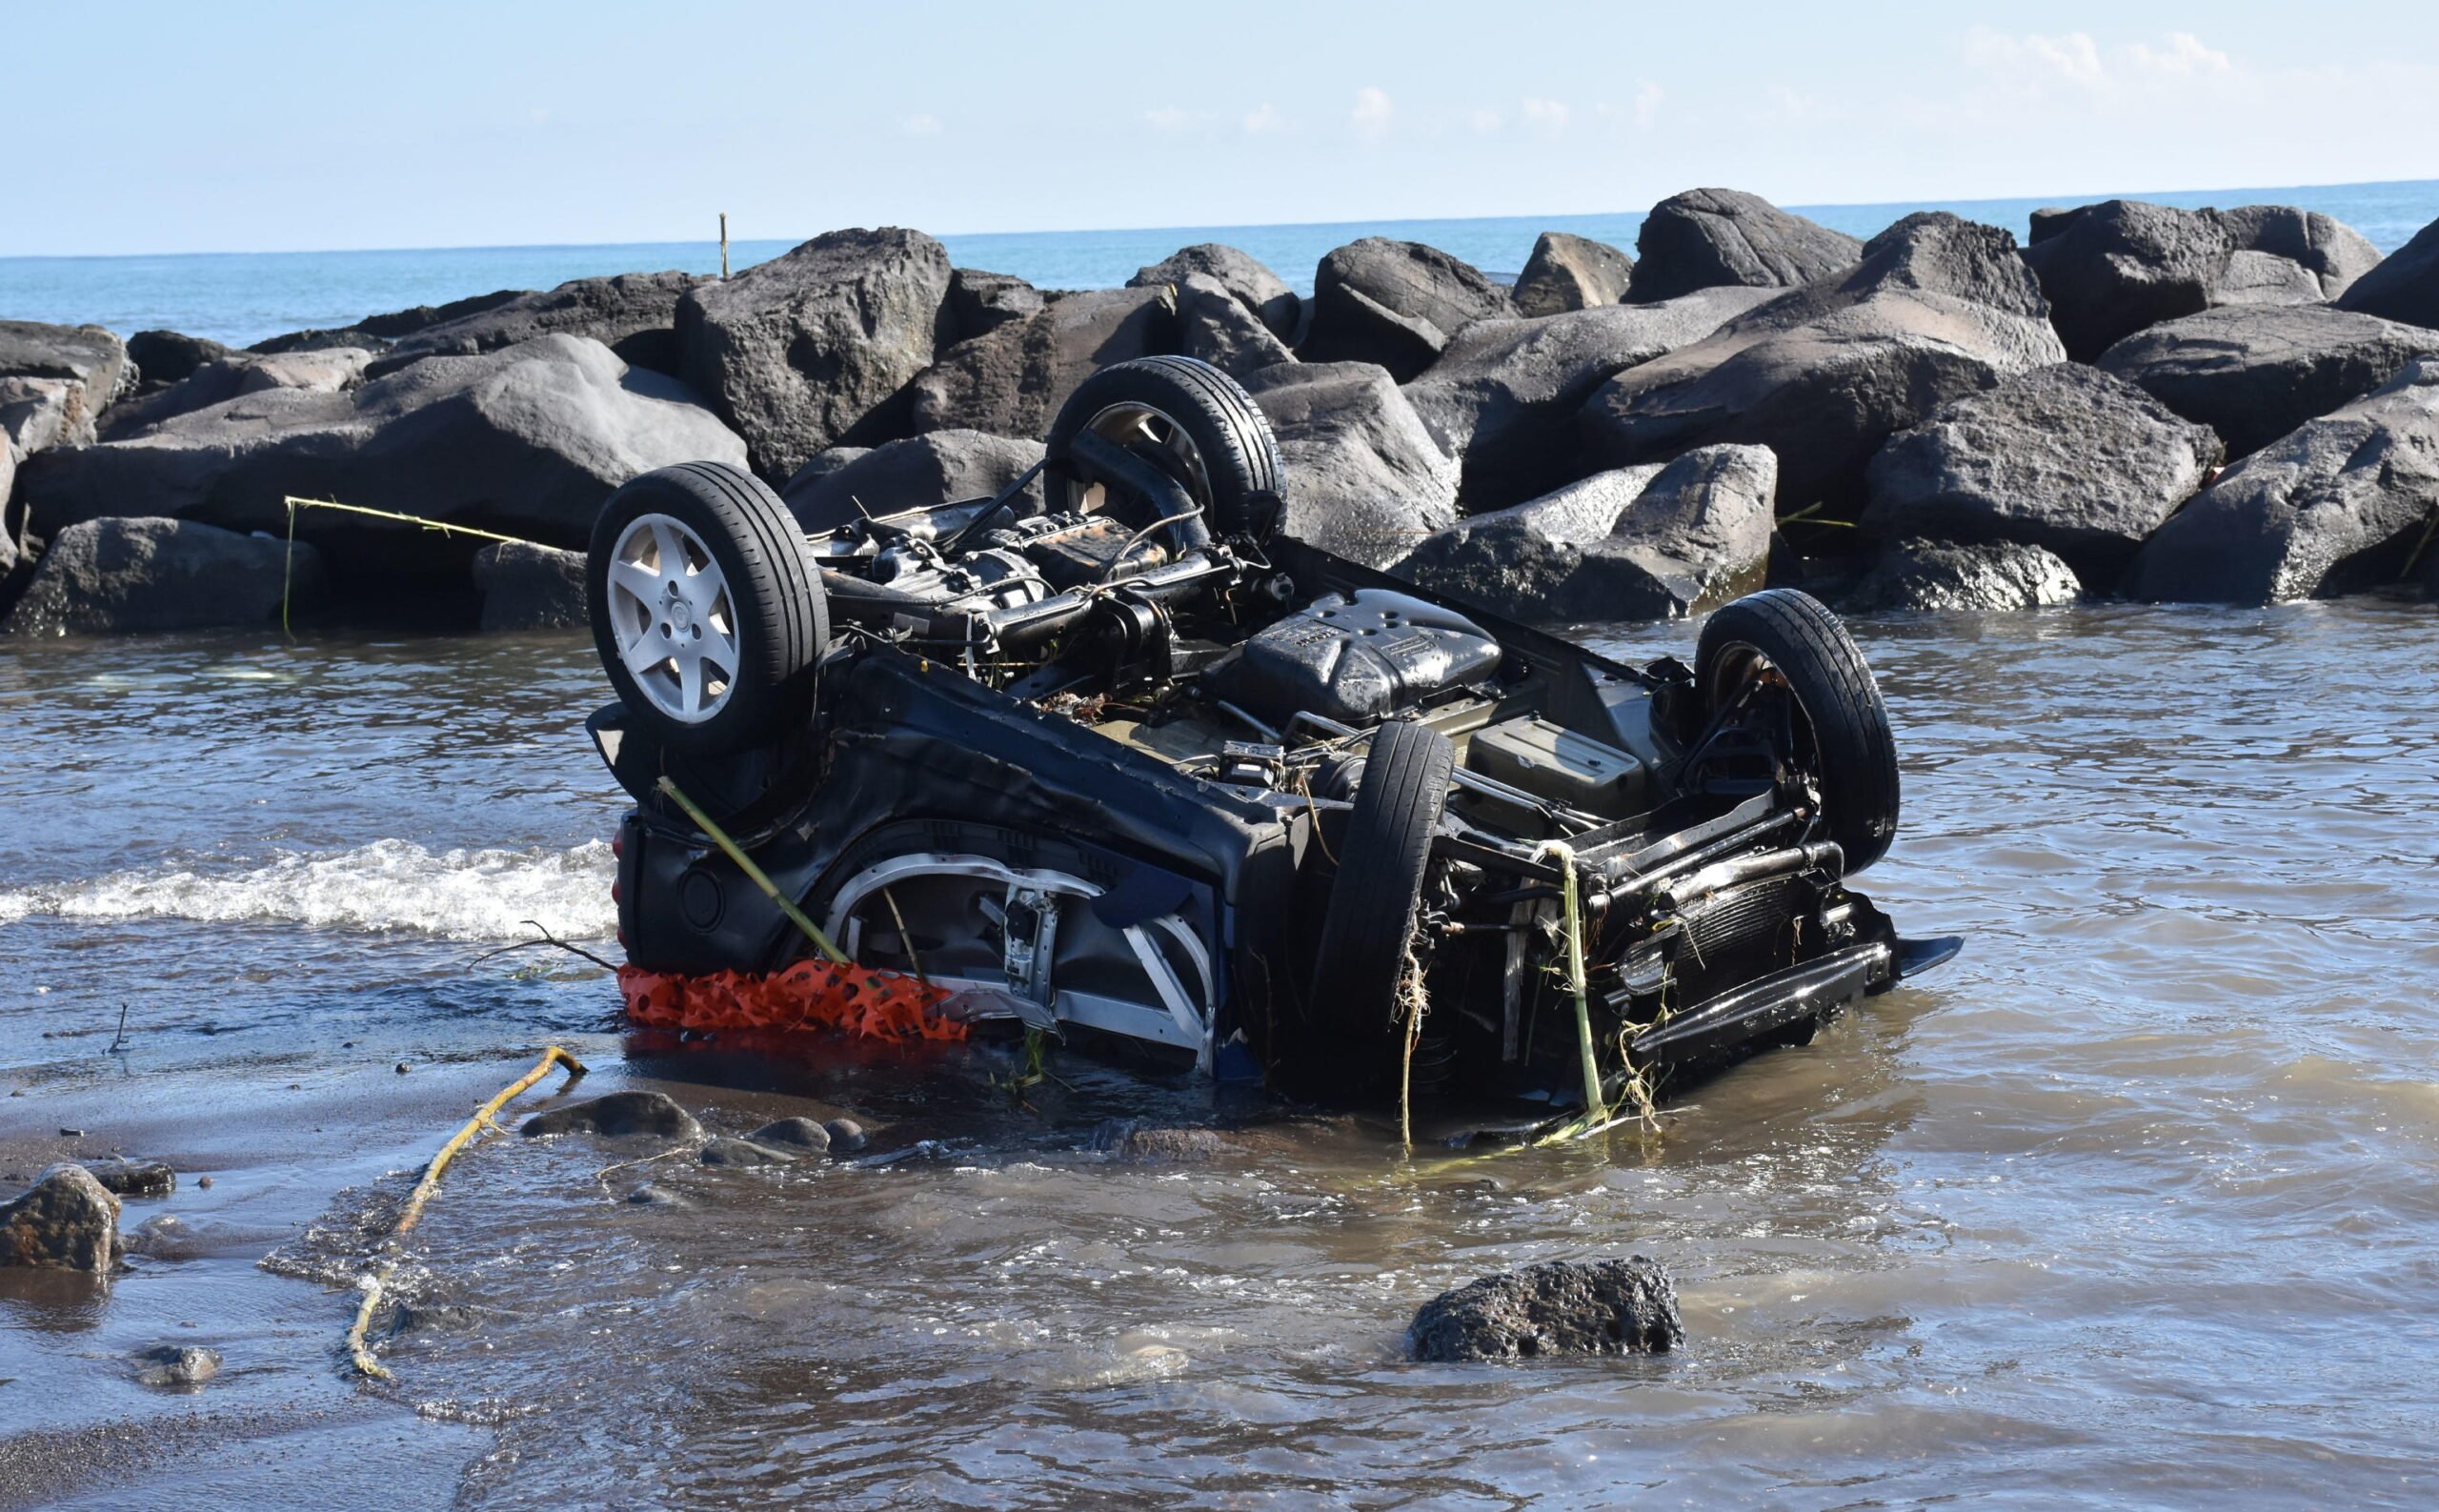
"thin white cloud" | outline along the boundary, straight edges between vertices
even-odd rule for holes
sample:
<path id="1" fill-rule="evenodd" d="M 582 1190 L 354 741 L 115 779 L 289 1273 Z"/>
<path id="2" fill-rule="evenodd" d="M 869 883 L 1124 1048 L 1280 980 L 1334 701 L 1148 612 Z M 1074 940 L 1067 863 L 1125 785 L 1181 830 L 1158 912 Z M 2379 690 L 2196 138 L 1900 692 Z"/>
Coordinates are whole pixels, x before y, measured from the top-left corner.
<path id="1" fill-rule="evenodd" d="M 928 113 L 919 113 L 900 117 L 897 123 L 900 133 L 914 137 L 930 137 L 941 135 L 943 129 L 942 123 L 937 116 Z"/>
<path id="2" fill-rule="evenodd" d="M 2240 71 L 2240 67 L 2227 51 L 2213 48 L 2190 31 L 2168 31 L 2158 44 L 2143 39 L 2106 48 L 2089 33 L 2078 31 L 2053 35 L 2006 33 L 1979 26 L 1966 35 L 1965 50 L 1967 62 L 1989 74 L 1995 82 L 2022 92 L 2039 92 L 2045 86 L 2057 85 L 2098 93 L 2126 93 Z"/>
<path id="3" fill-rule="evenodd" d="M 1468 124 L 1471 130 L 1479 134 L 1489 134 L 1498 131 L 1503 123 L 1501 113 L 1495 110 L 1479 107 L 1468 113 Z"/>
<path id="4" fill-rule="evenodd" d="M 1387 134 L 1393 114 L 1393 105 L 1388 93 L 1375 86 L 1366 86 L 1358 90 L 1355 104 L 1350 113 L 1350 122 L 1359 135 L 1369 141 L 1378 141 Z"/>
<path id="5" fill-rule="evenodd" d="M 1571 113 L 1568 106 L 1559 101 L 1528 96 L 1522 103 L 1522 114 L 1525 120 L 1545 134 L 1554 136 L 1564 132 Z"/>
<path id="6" fill-rule="evenodd" d="M 1156 109 L 1143 113 L 1143 120 L 1157 130 L 1165 132 L 1179 131 L 1193 120 L 1192 113 L 1179 107 L 1169 106 Z"/>
<path id="7" fill-rule="evenodd" d="M 2191 32 L 2168 32 L 2166 49 L 2154 49 L 2145 43 L 2135 42 L 2127 50 L 2127 58 L 2134 68 L 2145 71 L 2180 75 L 2225 73 L 2233 68 L 2232 58 L 2226 51 L 2210 48 Z"/>
<path id="8" fill-rule="evenodd" d="M 1286 122 L 1271 102 L 1264 101 L 1257 109 L 1243 116 L 1241 123 L 1242 129 L 1247 134 L 1262 134 L 1280 131 L 1285 129 Z"/>
<path id="9" fill-rule="evenodd" d="M 1631 106 L 1633 121 L 1637 128 L 1648 128 L 1656 118 L 1665 100 L 1665 92 L 1658 83 L 1646 80 L 1639 84 Z"/>

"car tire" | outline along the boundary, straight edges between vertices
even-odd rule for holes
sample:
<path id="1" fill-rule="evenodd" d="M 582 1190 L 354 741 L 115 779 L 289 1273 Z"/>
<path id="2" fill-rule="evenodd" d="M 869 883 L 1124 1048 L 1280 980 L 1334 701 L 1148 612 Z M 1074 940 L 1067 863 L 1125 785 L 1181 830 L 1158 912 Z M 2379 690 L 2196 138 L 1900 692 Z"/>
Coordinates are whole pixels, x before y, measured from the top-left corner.
<path id="1" fill-rule="evenodd" d="M 1337 873 L 1328 896 L 1308 998 L 1314 1022 L 1332 1039 L 1356 1047 L 1379 1044 L 1398 1021 L 1398 992 L 1426 878 L 1430 843 L 1440 825 L 1454 765 L 1454 746 L 1443 734 L 1417 722 L 1399 720 L 1381 724 L 1372 737 L 1359 786 L 1337 849 Z"/>
<path id="2" fill-rule="evenodd" d="M 1162 355 L 1114 364 L 1091 373 L 1062 405 L 1046 436 L 1045 494 L 1052 511 L 1080 510 L 1094 478 L 1070 451 L 1077 436 L 1087 429 L 1099 431 L 1156 464 L 1178 480 L 1205 511 L 1205 522 L 1214 536 L 1266 541 L 1279 526 L 1284 511 L 1284 469 L 1269 421 L 1248 393 L 1221 370 L 1195 358 Z"/>
<path id="3" fill-rule="evenodd" d="M 750 748 L 811 713 L 816 663 L 829 641 L 827 602 L 799 528 L 776 494 L 753 474 L 725 463 L 691 462 L 635 477 L 611 496 L 596 518 L 588 561 L 589 611 L 597 649 L 618 698 L 664 747 L 695 755 L 722 755 Z M 687 560 L 682 571 L 663 572 L 672 547 Z"/>
<path id="4" fill-rule="evenodd" d="M 1833 612 L 1800 590 L 1778 588 L 1750 595 L 1718 609 L 1701 632 L 1695 673 L 1705 719 L 1738 693 L 1756 666 L 1764 662 L 1784 676 L 1810 729 L 1813 747 L 1807 766 L 1820 787 L 1823 809 L 1832 837 L 1843 847 L 1846 873 L 1859 872 L 1884 857 L 1895 836 L 1900 809 L 1900 782 L 1893 733 L 1883 696 L 1859 647 Z"/>

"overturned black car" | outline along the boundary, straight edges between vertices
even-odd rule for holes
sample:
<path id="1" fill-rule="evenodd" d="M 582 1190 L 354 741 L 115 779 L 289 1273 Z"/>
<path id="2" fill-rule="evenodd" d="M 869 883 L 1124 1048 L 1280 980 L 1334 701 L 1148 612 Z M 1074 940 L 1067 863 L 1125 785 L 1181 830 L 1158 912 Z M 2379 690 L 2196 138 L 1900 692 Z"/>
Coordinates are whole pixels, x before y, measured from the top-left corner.
<path id="1" fill-rule="evenodd" d="M 1518 1097 L 1554 1113 L 1582 1102 L 1804 1037 L 1836 1007 L 1946 958 L 1954 941 L 1907 942 L 1845 879 L 1885 853 L 1899 818 L 1898 769 L 1885 710 L 1864 658 L 1832 615 L 1800 592 L 1768 590 L 1718 610 L 1694 661 L 1625 667 L 1278 534 L 1286 478 L 1262 413 L 1225 374 L 1191 359 L 1158 357 L 1101 369 L 1061 409 L 1040 465 L 999 495 L 866 518 L 809 539 L 766 485 L 729 466 L 689 463 L 635 478 L 604 507 L 590 552 L 592 625 L 617 696 L 589 726 L 635 807 L 619 829 L 620 938 L 632 962 L 659 972 L 773 971 L 809 953 L 808 937 L 705 830 L 716 827 L 847 956 L 956 990 L 950 1008 L 1320 1098 Z"/>

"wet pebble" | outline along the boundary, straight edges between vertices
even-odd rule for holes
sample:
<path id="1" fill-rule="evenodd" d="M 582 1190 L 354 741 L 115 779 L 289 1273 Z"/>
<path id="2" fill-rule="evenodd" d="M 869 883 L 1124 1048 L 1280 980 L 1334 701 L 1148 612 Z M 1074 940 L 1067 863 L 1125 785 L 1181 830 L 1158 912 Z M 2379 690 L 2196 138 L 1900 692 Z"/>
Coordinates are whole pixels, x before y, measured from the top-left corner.
<path id="1" fill-rule="evenodd" d="M 868 1137 L 863 1127 L 854 1119 L 842 1118 L 831 1120 L 823 1126 L 828 1137 L 829 1147 L 837 1151 L 852 1153 L 863 1149 L 868 1142 Z"/>
<path id="2" fill-rule="evenodd" d="M 408 1075 L 411 1068 L 408 1062 L 402 1061 L 397 1063 L 394 1068 L 395 1075 Z"/>
<path id="3" fill-rule="evenodd" d="M 138 1381 L 144 1385 L 171 1389 L 191 1389 L 198 1387 L 217 1374 L 221 1368 L 222 1358 L 216 1351 L 201 1346 L 162 1344 L 141 1351 L 135 1357 Z"/>
<path id="4" fill-rule="evenodd" d="M 197 1237 L 190 1224 L 175 1215 L 163 1214 L 147 1220 L 126 1238 L 126 1247 L 129 1252 L 161 1260 L 180 1260 L 193 1258 L 200 1251 Z"/>
<path id="5" fill-rule="evenodd" d="M 691 1205 L 681 1197 L 666 1188 L 651 1183 L 642 1183 L 631 1189 L 624 1199 L 630 1205 L 683 1207 Z"/>
<path id="6" fill-rule="evenodd" d="M 692 1139 L 702 1132 L 695 1119 L 664 1093 L 632 1090 L 536 1114 L 520 1125 L 520 1132 L 528 1137 L 582 1132 L 612 1136 L 647 1134 Z"/>
<path id="7" fill-rule="evenodd" d="M 196 1184 L 198 1188 L 207 1189 L 212 1188 L 214 1184 L 214 1179 L 208 1174 L 197 1178 Z"/>
<path id="8" fill-rule="evenodd" d="M 1220 1132 L 1206 1128 L 1143 1127 L 1129 1119 L 1108 1119 L 1096 1128 L 1087 1146 L 1094 1151 L 1110 1155 L 1120 1162 L 1148 1164 L 1200 1163 L 1219 1159 L 1226 1146 Z"/>
<path id="9" fill-rule="evenodd" d="M 116 1158 L 109 1159 L 85 1161 L 84 1165 L 107 1190 L 119 1197 L 156 1197 L 168 1195 L 175 1189 L 176 1178 L 172 1168 L 162 1161 L 141 1161 Z"/>
<path id="10" fill-rule="evenodd" d="M 809 1118 L 794 1117 L 775 1120 L 752 1131 L 746 1138 L 753 1142 L 769 1147 L 796 1150 L 813 1154 L 827 1154 L 832 1146 L 831 1135 L 822 1123 Z"/>
<path id="11" fill-rule="evenodd" d="M 698 1159 L 704 1165 L 748 1167 L 791 1163 L 796 1157 L 742 1139 L 721 1136 L 708 1140 L 699 1153 Z"/>

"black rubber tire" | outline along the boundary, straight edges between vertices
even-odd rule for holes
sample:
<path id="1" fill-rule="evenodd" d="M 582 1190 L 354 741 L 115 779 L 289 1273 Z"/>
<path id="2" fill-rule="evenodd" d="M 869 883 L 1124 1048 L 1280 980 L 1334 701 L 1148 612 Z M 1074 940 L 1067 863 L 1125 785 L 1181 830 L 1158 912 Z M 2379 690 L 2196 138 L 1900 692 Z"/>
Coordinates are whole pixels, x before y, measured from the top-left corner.
<path id="1" fill-rule="evenodd" d="M 774 491 L 749 472 L 721 462 L 692 462 L 656 470 L 632 479 L 610 497 L 596 518 L 587 564 L 588 605 L 597 651 L 620 700 L 661 745 L 695 755 L 721 755 L 750 748 L 811 713 L 816 662 L 830 641 L 826 597 L 798 525 Z M 739 665 L 727 701 L 706 720 L 689 723 L 672 716 L 644 696 L 616 651 L 608 605 L 608 572 L 620 535 L 636 517 L 663 514 L 688 526 L 711 552 L 725 577 L 737 626 Z"/>
<path id="2" fill-rule="evenodd" d="M 1062 405 L 1046 436 L 1045 494 L 1052 510 L 1075 509 L 1089 479 L 1068 454 L 1075 437 L 1099 414 L 1116 405 L 1137 405 L 1158 413 L 1190 437 L 1207 474 L 1207 493 L 1177 464 L 1174 454 L 1156 447 L 1141 447 L 1140 453 L 1179 479 L 1205 509 L 1205 524 L 1214 537 L 1242 536 L 1262 543 L 1278 529 L 1284 511 L 1284 469 L 1269 421 L 1248 393 L 1223 371 L 1198 359 L 1164 354 L 1110 365 L 1089 375 Z"/>
<path id="3" fill-rule="evenodd" d="M 1447 736 L 1422 724 L 1400 720 L 1381 724 L 1370 741 L 1359 787 L 1337 850 L 1338 872 L 1329 893 L 1309 995 L 1313 1022 L 1331 1039 L 1361 1047 L 1382 1043 L 1398 1021 L 1397 993 L 1426 877 L 1431 839 L 1439 828 L 1454 765 L 1454 748 Z M 1372 1062 L 1358 1060 L 1360 1083 L 1376 1079 L 1362 1069 Z"/>
<path id="4" fill-rule="evenodd" d="M 1885 702 L 1863 655 L 1836 615 L 1815 598 L 1798 590 L 1779 587 L 1744 596 L 1718 609 L 1701 632 L 1695 672 L 1705 720 L 1742 687 L 1751 654 L 1756 652 L 1784 675 L 1810 728 L 1814 747 L 1808 766 L 1819 786 L 1830 836 L 1843 847 L 1845 872 L 1858 873 L 1885 856 L 1895 837 L 1900 810 L 1900 782 L 1894 737 Z"/>

